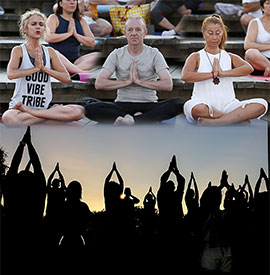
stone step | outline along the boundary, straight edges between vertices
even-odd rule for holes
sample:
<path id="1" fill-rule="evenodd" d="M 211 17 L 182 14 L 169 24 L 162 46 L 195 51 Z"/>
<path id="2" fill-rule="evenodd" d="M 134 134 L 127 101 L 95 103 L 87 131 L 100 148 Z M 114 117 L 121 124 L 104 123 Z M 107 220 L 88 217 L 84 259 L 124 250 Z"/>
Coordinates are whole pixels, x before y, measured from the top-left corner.
<path id="1" fill-rule="evenodd" d="M 37 8 L 41 9 L 44 7 L 44 3 L 45 5 L 50 4 L 52 4 L 56 2 L 55 0 L 20 0 L 1 0 L 1 5 L 5 10 L 14 12 L 20 14 L 26 10 L 26 9 Z M 215 5 L 217 1 L 215 0 L 209 0 L 205 1 L 202 1 L 202 5 L 199 9 L 199 11 L 214 11 L 214 5 Z M 241 0 L 222 0 L 222 3 L 227 3 L 241 5 Z M 154 0 L 147 0 L 146 3 L 150 3 Z"/>
<path id="2" fill-rule="evenodd" d="M 80 102 L 81 98 L 89 96 L 105 100 L 113 100 L 116 96 L 116 90 L 109 91 L 101 90 L 96 90 L 94 86 L 96 77 L 101 68 L 100 66 L 92 70 L 92 79 L 88 82 L 73 81 L 69 84 L 62 83 L 52 78 L 53 98 L 53 103 L 76 103 Z M 239 77 L 234 79 L 234 86 L 237 98 L 241 100 L 257 97 L 265 98 L 270 103 L 270 81 L 267 81 L 249 77 L 246 77 Z M 178 96 L 187 101 L 191 96 L 193 87 L 193 83 L 185 83 L 180 79 L 181 75 L 181 66 L 172 64 L 169 69 L 173 79 L 173 91 L 169 92 L 159 91 L 158 95 L 160 99 L 165 99 L 174 96 Z M 7 103 L 9 102 L 15 87 L 15 81 L 8 80 L 5 70 L 1 69 L 0 72 L 0 103 L 7 108 Z M 111 79 L 115 79 L 114 74 Z"/>
<path id="3" fill-rule="evenodd" d="M 166 59 L 173 59 L 179 62 L 184 62 L 188 55 L 204 47 L 204 42 L 202 38 L 193 38 L 171 37 L 164 37 L 153 35 L 147 35 L 144 40 L 144 43 L 150 46 L 158 48 L 162 53 Z M 127 43 L 125 36 L 118 37 L 97 38 L 95 42 L 95 47 L 91 48 L 83 46 L 81 48 L 81 55 L 88 53 L 92 51 L 100 51 L 104 59 L 113 49 L 121 47 Z M 4 37 L 0 37 L 0 49 L 1 53 L 0 58 L 0 64 L 2 68 L 5 68 L 8 62 L 10 57 L 10 53 L 13 47 L 20 44 L 24 41 L 22 38 Z M 243 46 L 244 40 L 241 38 L 229 38 L 226 45 L 226 50 L 244 57 L 244 50 Z M 45 42 L 42 44 L 47 45 L 47 43 Z"/>
<path id="4" fill-rule="evenodd" d="M 201 27 L 202 21 L 210 14 L 193 14 L 189 15 L 183 15 L 183 33 L 189 36 L 201 36 Z M 19 36 L 19 30 L 18 26 L 19 14 L 9 14 L 0 15 L 0 35 L 5 36 Z M 223 16 L 224 21 L 229 29 L 228 36 L 244 36 L 244 32 L 240 23 L 240 16 Z M 177 24 L 179 22 L 180 18 L 178 14 L 168 17 L 173 24 Z M 109 13 L 101 13 L 99 17 L 104 18 L 110 21 Z M 155 32 L 159 32 L 163 30 L 156 24 L 152 23 Z"/>

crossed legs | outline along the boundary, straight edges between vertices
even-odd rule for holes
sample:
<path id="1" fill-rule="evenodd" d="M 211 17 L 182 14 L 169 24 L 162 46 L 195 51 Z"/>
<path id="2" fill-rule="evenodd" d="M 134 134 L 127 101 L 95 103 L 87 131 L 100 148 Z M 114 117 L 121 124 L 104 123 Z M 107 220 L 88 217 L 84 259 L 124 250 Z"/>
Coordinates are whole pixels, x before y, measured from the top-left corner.
<path id="1" fill-rule="evenodd" d="M 181 112 L 182 100 L 179 98 L 172 98 L 156 103 L 153 102 L 149 103 L 142 103 L 120 102 L 95 102 L 88 104 L 85 108 L 85 116 L 92 120 L 103 123 L 113 123 L 116 125 L 123 124 L 130 125 L 137 124 L 158 122 L 169 119 L 177 115 Z"/>
<path id="2" fill-rule="evenodd" d="M 239 107 L 232 111 L 228 113 L 224 113 L 214 108 L 213 108 L 212 112 L 212 116 L 210 116 L 210 111 L 208 106 L 204 104 L 200 104 L 193 107 L 192 111 L 192 115 L 195 120 L 197 120 L 198 124 L 203 125 L 225 125 L 239 123 L 245 123 L 243 124 L 249 123 L 249 120 L 255 118 L 259 117 L 265 113 L 266 107 L 262 104 L 256 103 L 245 104 L 244 108 Z"/>
<path id="3" fill-rule="evenodd" d="M 245 59 L 252 65 L 254 69 L 265 72 L 264 73 L 264 76 L 269 77 L 270 75 L 270 60 L 268 60 L 265 56 L 261 54 L 259 50 L 255 49 L 250 49 L 246 51 L 245 55 Z"/>
<path id="4" fill-rule="evenodd" d="M 9 109 L 3 114 L 2 119 L 3 123 L 7 126 L 13 127 L 30 125 L 38 123 L 49 123 L 47 124 L 63 123 L 80 120 L 84 115 L 84 108 L 79 105 L 53 105 L 50 109 L 40 110 L 34 109 L 28 106 L 25 106 L 21 103 L 17 103 L 13 109 Z"/>

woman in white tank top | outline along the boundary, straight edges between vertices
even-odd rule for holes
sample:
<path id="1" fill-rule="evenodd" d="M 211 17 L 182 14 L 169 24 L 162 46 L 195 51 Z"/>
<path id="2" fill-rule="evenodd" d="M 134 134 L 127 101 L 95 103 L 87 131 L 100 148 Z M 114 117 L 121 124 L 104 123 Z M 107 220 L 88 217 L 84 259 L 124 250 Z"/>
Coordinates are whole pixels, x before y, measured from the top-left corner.
<path id="1" fill-rule="evenodd" d="M 68 73 L 53 49 L 49 47 L 47 48 L 40 44 L 40 39 L 44 36 L 46 17 L 37 10 L 30 10 L 21 16 L 20 29 L 22 36 L 26 38 L 25 43 L 12 49 L 11 56 L 7 69 L 7 74 L 9 79 L 16 79 L 16 83 L 15 90 L 9 105 L 9 110 L 3 113 L 2 120 L 6 126 L 17 126 L 30 125 L 36 123 L 45 122 L 53 120 L 66 122 L 81 119 L 84 114 L 84 110 L 82 106 L 76 105 L 68 105 L 64 106 L 60 105 L 47 109 L 52 98 L 52 92 L 50 78 L 51 76 L 65 83 L 70 83 L 70 78 Z"/>
<path id="2" fill-rule="evenodd" d="M 187 119 L 191 123 L 219 125 L 223 125 L 237 123 L 249 123 L 249 119 L 260 117 L 266 113 L 268 104 L 265 99 L 252 99 L 241 101 L 235 98 L 235 94 L 233 84 L 232 77 L 249 75 L 253 70 L 250 64 L 237 55 L 225 52 L 224 47 L 227 37 L 226 27 L 219 15 L 213 15 L 206 18 L 203 22 L 202 27 L 202 31 L 205 42 L 205 48 L 197 52 L 192 53 L 187 59 L 182 71 L 182 79 L 186 82 L 194 83 L 192 98 L 184 104 L 184 112 Z"/>
<path id="3" fill-rule="evenodd" d="M 263 75 L 270 78 L 270 0 L 262 0 L 260 1 L 263 13 L 263 16 L 255 19 L 251 21 L 248 27 L 247 33 L 244 44 L 244 47 L 246 51 L 245 55 L 245 59 L 252 65 L 255 70 L 253 74 L 259 75 Z"/>

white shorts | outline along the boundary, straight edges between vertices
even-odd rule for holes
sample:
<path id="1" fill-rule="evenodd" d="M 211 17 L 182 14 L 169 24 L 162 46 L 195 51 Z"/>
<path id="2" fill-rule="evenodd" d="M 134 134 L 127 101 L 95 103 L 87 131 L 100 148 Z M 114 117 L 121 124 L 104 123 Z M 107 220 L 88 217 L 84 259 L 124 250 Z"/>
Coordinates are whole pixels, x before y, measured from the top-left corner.
<path id="1" fill-rule="evenodd" d="M 218 247 L 210 248 L 206 246 L 203 251 L 201 257 L 201 268 L 208 271 L 220 271 L 223 273 L 230 273 L 232 270 L 232 257 L 230 253 L 230 249 L 226 248 Z"/>
<path id="2" fill-rule="evenodd" d="M 221 111 L 225 113 L 229 113 L 236 109 L 240 107 L 244 108 L 248 104 L 254 103 L 261 104 L 265 107 L 265 111 L 258 119 L 265 115 L 268 109 L 268 104 L 266 100 L 261 98 L 253 98 L 255 99 L 251 99 L 240 101 L 237 99 L 226 105 L 220 110 L 219 108 L 219 111 Z M 211 108 L 216 107 L 211 105 L 205 100 L 197 98 L 198 99 L 191 99 L 186 102 L 185 103 L 183 109 L 184 109 L 184 113 L 188 122 L 192 123 L 196 123 L 196 121 L 193 117 L 192 114 L 192 110 L 196 105 L 203 104 L 207 105 L 209 108 L 209 115 L 212 116 L 213 109 Z"/>

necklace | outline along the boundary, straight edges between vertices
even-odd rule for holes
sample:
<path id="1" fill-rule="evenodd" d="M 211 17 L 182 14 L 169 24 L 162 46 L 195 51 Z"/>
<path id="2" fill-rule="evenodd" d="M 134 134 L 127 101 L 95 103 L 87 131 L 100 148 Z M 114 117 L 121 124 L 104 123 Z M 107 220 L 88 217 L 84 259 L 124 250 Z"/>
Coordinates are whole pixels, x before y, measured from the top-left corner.
<path id="1" fill-rule="evenodd" d="M 213 69 L 213 65 L 206 50 L 204 49 L 205 52 L 210 64 L 211 64 L 212 68 L 213 82 L 216 86 L 217 85 L 220 83 L 220 79 L 216 76 L 215 78 L 214 76 Z M 221 55 L 221 51 L 219 51 L 219 59 L 218 61 L 220 62 Z"/>

